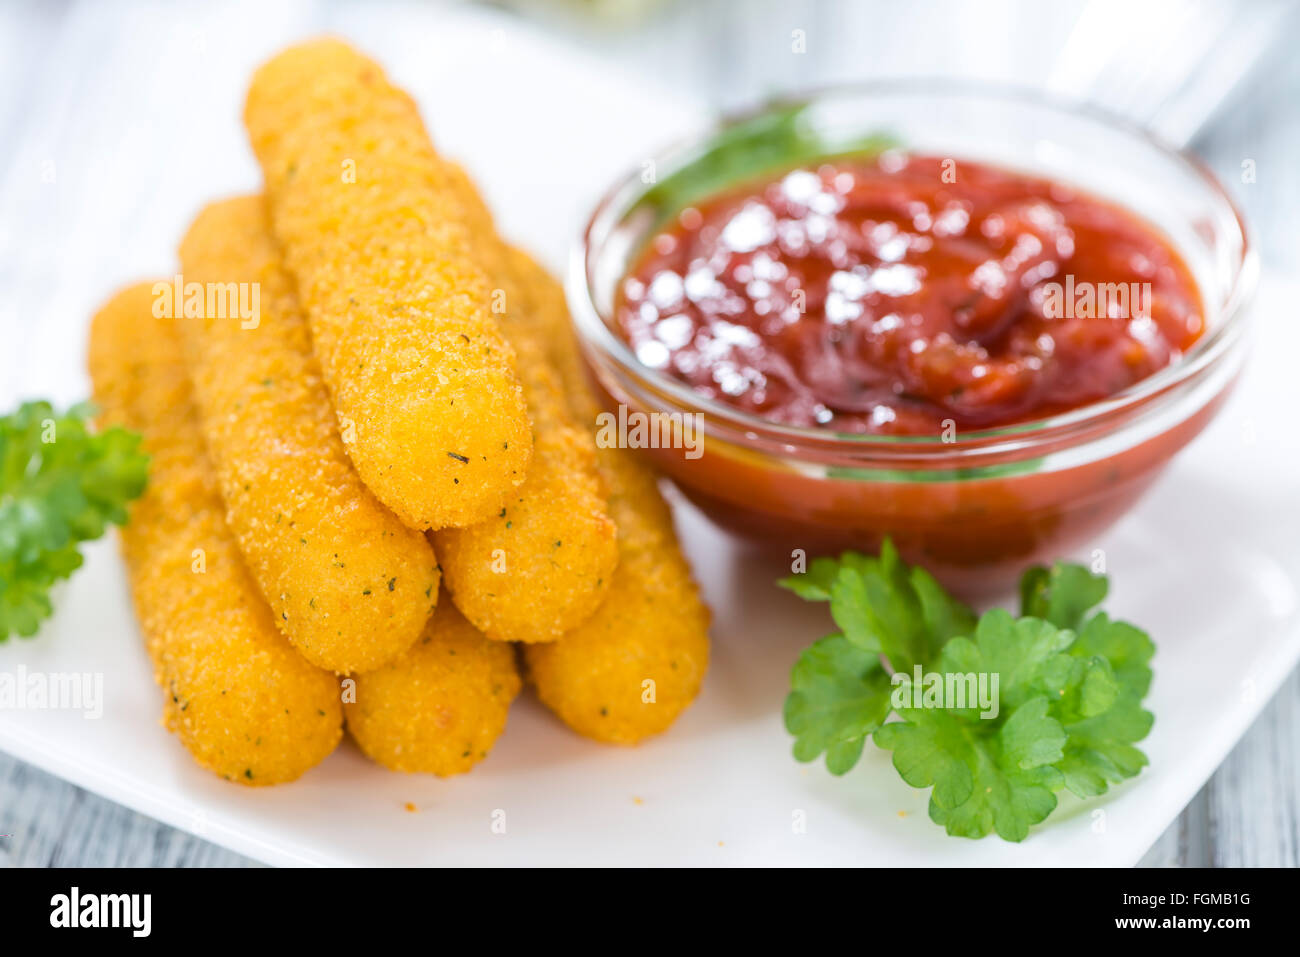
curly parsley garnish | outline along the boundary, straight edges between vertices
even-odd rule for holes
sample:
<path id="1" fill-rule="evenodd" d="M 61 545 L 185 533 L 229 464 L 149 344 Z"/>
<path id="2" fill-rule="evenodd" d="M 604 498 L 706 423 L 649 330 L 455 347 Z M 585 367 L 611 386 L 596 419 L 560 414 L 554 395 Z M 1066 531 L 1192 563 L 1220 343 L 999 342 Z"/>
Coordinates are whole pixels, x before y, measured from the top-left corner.
<path id="1" fill-rule="evenodd" d="M 1148 760 L 1135 744 L 1149 733 L 1154 717 L 1140 706 L 1151 683 L 1154 645 L 1142 630 L 1094 610 L 1107 594 L 1108 579 L 1072 563 L 1029 569 L 1022 578 L 1020 618 L 996 608 L 980 616 L 948 594 L 925 570 L 904 564 L 888 540 L 877 559 L 852 552 L 813 561 L 807 571 L 779 582 L 808 601 L 827 601 L 839 632 L 813 643 L 795 664 L 784 712 L 786 728 L 795 737 L 794 756 L 805 763 L 824 753 L 829 771 L 843 775 L 857 763 L 868 736 L 891 753 L 894 766 L 910 786 L 932 789 L 928 814 L 951 835 L 978 838 L 994 832 L 1006 840 L 1020 841 L 1055 809 L 1062 788 L 1084 798 L 1105 793 L 1110 785 L 1137 775 Z M 934 700 L 913 686 L 917 674 L 942 677 L 953 688 L 977 675 L 996 676 L 996 707 L 985 710 L 973 701 Z M 926 680 L 930 691 L 943 682 Z"/>
<path id="2" fill-rule="evenodd" d="M 0 419 L 0 642 L 13 633 L 30 637 L 53 611 L 48 593 L 53 583 L 70 575 L 83 564 L 78 544 L 101 537 L 108 523 L 121 524 L 127 520 L 126 503 L 142 494 L 147 478 L 147 457 L 140 449 L 140 436 L 115 427 L 94 435 L 89 429 L 90 408 L 83 403 L 59 415 L 48 402 L 32 401 Z"/>

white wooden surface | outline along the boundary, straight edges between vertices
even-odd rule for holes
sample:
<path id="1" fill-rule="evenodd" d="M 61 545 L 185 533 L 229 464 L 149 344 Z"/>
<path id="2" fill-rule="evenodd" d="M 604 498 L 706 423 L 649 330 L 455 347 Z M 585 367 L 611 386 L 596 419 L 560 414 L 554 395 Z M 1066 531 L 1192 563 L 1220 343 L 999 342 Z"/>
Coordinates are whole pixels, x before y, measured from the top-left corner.
<path id="1" fill-rule="evenodd" d="M 1052 74 L 1058 51 L 1084 4 L 1078 0 L 890 3 L 813 0 L 661 2 L 648 20 L 634 27 L 587 21 L 549 3 L 515 0 L 505 5 L 542 19 L 555 32 L 723 108 L 783 90 L 889 73 L 955 73 L 989 79 L 1044 83 Z M 1219 771 L 1143 862 L 1148 865 L 1300 865 L 1300 673 L 1292 677 Z M 1192 145 L 1237 192 L 1260 237 L 1267 266 L 1294 274 L 1300 269 L 1300 247 L 1294 228 L 1300 207 L 1295 157 L 1300 155 L 1300 62 L 1294 56 L 1300 29 L 1294 16 L 1280 29 L 1277 46 L 1207 123 Z M 247 860 L 77 789 L 0 754 L 0 864 L 23 866 L 247 865 Z M 60 123 L 107 122 L 107 118 L 79 116 L 75 104 L 55 95 L 68 71 L 82 71 L 86 82 L 110 82 L 111 71 L 125 68 L 112 59 L 113 36 L 102 36 L 104 56 L 74 63 L 58 58 L 59 40 L 83 27 L 89 8 L 72 0 L 19 0 L 0 6 L 0 183 L 9 180 L 13 165 L 34 158 L 33 131 L 48 131 L 53 111 L 65 111 Z M 331 29 L 359 12 L 336 2 L 296 2 L 288 14 L 301 20 L 304 33 Z M 117 4 L 123 31 L 158 10 L 155 3 L 137 0 Z M 0 249 L 14 250 L 22 240 L 9 234 L 10 210 L 0 204 Z M 256 5 L 217 14 L 195 7 L 195 22 L 212 15 L 246 16 L 256 30 Z M 400 16 L 401 3 L 369 3 L 365 16 Z M 1257 181 L 1240 185 L 1242 163 L 1253 159 Z M 1251 17 L 1257 3 L 1234 4 L 1230 17 Z M 15 374 L 8 355 L 0 343 L 0 377 Z M 795 31 L 802 31 L 806 53 L 793 51 Z M 19 202 L 9 192 L 0 203 Z M 93 249 L 83 238 L 75 248 Z M 58 271 L 46 262 L 32 267 Z"/>

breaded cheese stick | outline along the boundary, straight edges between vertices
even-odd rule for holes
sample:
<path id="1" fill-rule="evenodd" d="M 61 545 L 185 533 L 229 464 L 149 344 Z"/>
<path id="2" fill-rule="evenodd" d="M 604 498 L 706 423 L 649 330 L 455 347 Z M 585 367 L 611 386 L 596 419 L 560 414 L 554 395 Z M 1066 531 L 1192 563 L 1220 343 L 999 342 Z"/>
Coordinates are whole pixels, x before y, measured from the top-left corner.
<path id="1" fill-rule="evenodd" d="M 496 514 L 525 476 L 531 452 L 530 427 L 512 352 L 490 313 L 490 283 L 469 254 L 469 240 L 452 195 L 438 183 L 436 157 L 412 99 L 389 83 L 378 65 L 337 40 L 320 40 L 294 47 L 270 60 L 254 74 L 244 118 L 264 174 L 274 229 L 310 324 L 316 352 L 352 458 L 364 483 L 408 524 L 421 529 L 465 526 Z"/>
<path id="2" fill-rule="evenodd" d="M 348 732 L 371 759 L 392 770 L 448 776 L 466 772 L 484 758 L 505 728 L 509 706 L 521 688 L 513 646 L 488 640 L 463 618 L 446 597 L 421 639 L 395 660 L 378 669 L 356 677 L 355 700 L 345 704 Z"/>
<path id="3" fill-rule="evenodd" d="M 361 483 L 346 453 L 290 278 L 283 270 L 260 196 L 245 196 L 209 205 L 199 214 L 179 246 L 184 279 L 206 287 L 248 283 L 258 290 L 259 315 L 250 321 L 230 312 L 177 319 L 209 455 L 226 507 L 226 518 L 277 624 L 301 654 L 315 665 L 339 673 L 366 671 L 390 661 L 417 640 L 437 600 L 439 575 L 433 549 L 421 533 L 406 526 Z"/>
<path id="4" fill-rule="evenodd" d="M 472 182 L 460 168 L 445 162 L 444 173 L 461 199 L 476 261 L 483 263 L 501 296 L 504 308 L 496 318 L 517 356 L 517 366 L 534 429 L 534 455 L 525 480 L 496 515 L 466 528 L 437 531 L 435 539 L 448 590 L 462 613 L 490 639 L 530 642 L 554 641 L 590 617 L 606 595 L 618 558 L 617 537 L 597 470 L 592 434 L 577 426 L 549 354 L 544 332 L 528 317 L 526 300 L 506 268 L 505 246 L 496 233 L 491 218 Z"/>
<path id="5" fill-rule="evenodd" d="M 709 616 L 678 545 L 668 508 L 659 492 L 653 471 L 630 451 L 599 447 L 596 458 L 609 494 L 609 510 L 618 528 L 619 561 L 607 596 L 593 617 L 552 644 L 526 646 L 524 652 L 528 675 L 542 701 L 574 730 L 604 743 L 633 744 L 667 729 L 697 695 L 707 666 Z M 517 281 L 528 294 L 535 319 L 547 332 L 570 400 L 579 419 L 594 424 L 600 408 L 589 391 L 559 284 L 522 251 L 510 252 Z"/>
<path id="6" fill-rule="evenodd" d="M 186 372 L 171 319 L 153 317 L 153 284 L 143 283 L 121 291 L 96 314 L 90 334 L 89 364 L 102 421 L 141 432 L 150 458 L 149 484 L 120 533 L 136 610 L 165 700 L 164 720 L 200 764 L 229 780 L 248 785 L 267 785 L 293 780 L 328 756 L 342 735 L 342 707 L 336 678 L 306 662 L 276 629 L 270 611 L 244 567 L 239 550 L 223 519 L 223 506 L 204 453 Z"/>

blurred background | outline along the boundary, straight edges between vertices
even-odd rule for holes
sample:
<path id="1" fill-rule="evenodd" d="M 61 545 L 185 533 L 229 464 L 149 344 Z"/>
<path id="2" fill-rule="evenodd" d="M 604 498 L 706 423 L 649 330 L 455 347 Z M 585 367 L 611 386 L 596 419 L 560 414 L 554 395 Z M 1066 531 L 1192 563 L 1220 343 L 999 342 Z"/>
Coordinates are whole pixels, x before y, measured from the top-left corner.
<path id="1" fill-rule="evenodd" d="M 641 73 L 670 90 L 719 110 L 737 109 L 776 93 L 871 78 L 950 76 L 1043 89 L 1064 98 L 1088 101 L 1129 118 L 1200 155 L 1234 191 L 1259 232 L 1266 262 L 1295 272 L 1300 262 L 1294 215 L 1300 208 L 1300 20 L 1300 4 L 1287 0 L 891 0 L 502 0 L 495 5 L 560 34 L 622 69 Z M 1248 169 L 1254 182 L 1242 182 Z"/>
<path id="2" fill-rule="evenodd" d="M 1120 113 L 1201 157 L 1237 197 L 1257 234 L 1265 268 L 1293 276 L 1300 270 L 1296 223 L 1300 205 L 1300 4 L 1281 0 L 704 0 L 502 0 L 478 5 L 435 0 L 258 0 L 193 3 L 151 0 L 0 0 L 0 306 L 21 331 L 25 290 L 39 290 L 46 307 L 61 275 L 116 256 L 113 237 L 68 235 L 54 224 L 62 211 L 40 193 L 40 183 L 56 173 L 51 156 L 75 165 L 68 129 L 90 130 L 104 141 L 176 122 L 165 94 L 142 99 L 137 86 L 112 87 L 110 77 L 165 90 L 171 72 L 212 70 L 225 45 L 240 38 L 339 32 L 365 42 L 380 29 L 405 31 L 404 43 L 420 43 L 427 28 L 429 56 L 435 56 L 438 11 L 446 6 L 492 8 L 504 36 L 513 30 L 539 31 L 580 56 L 599 59 L 612 78 L 661 89 L 666 96 L 713 110 L 735 109 L 771 95 L 852 80 L 904 76 L 949 76 L 1029 86 Z M 1294 674 L 1245 739 L 1144 862 L 1149 865 L 1300 865 L 1300 681 Z M 28 834 L 20 857 L 0 839 L 0 863 L 30 865 L 242 864 L 243 858 L 132 813 L 0 754 L 0 831 Z M 0 341 L 0 397 L 20 388 L 26 370 L 20 343 Z M 575 102 L 554 107 L 598 128 L 602 119 Z M 118 203 L 124 217 L 145 200 L 127 195 Z M 128 170 L 96 181 L 126 187 Z M 203 144 L 179 137 L 177 155 Z M 79 303 L 64 303 L 68 311 L 85 316 Z"/>

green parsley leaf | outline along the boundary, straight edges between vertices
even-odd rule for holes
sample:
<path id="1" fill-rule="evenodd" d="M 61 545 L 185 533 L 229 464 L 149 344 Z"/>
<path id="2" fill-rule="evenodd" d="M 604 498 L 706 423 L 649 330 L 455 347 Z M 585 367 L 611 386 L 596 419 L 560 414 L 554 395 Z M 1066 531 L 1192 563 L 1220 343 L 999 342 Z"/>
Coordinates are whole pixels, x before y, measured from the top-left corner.
<path id="1" fill-rule="evenodd" d="M 1021 705 L 1002 725 L 969 723 L 942 709 L 910 708 L 899 711 L 904 720 L 887 724 L 874 735 L 877 745 L 893 752 L 893 764 L 905 781 L 916 788 L 933 786 L 929 808 L 930 817 L 951 835 L 978 838 L 994 831 L 1008 841 L 1023 841 L 1030 827 L 1046 818 L 1056 806 L 1055 789 L 1059 789 L 1062 776 L 1051 764 L 1062 757 L 1066 736 L 1059 723 L 1047 715 L 1048 699 L 1038 696 Z"/>
<path id="2" fill-rule="evenodd" d="M 1035 698 L 1016 710 L 993 736 L 984 740 L 979 751 L 975 747 L 974 784 L 971 796 L 965 801 L 950 808 L 939 804 L 932 798 L 929 811 L 931 818 L 953 836 L 980 838 L 993 831 L 1005 840 L 1017 842 L 1028 836 L 1029 827 L 1042 821 L 1055 809 L 1062 775 L 1049 762 L 1060 753 L 1057 743 L 1064 741 L 1065 735 L 1054 720 L 1045 715 L 1046 699 Z"/>
<path id="3" fill-rule="evenodd" d="M 1113 621 L 1104 613 L 1095 614 L 1084 626 L 1068 653 L 1091 666 L 1092 688 L 1086 677 L 1077 700 L 1065 694 L 1055 709 L 1069 736 L 1065 757 L 1058 765 L 1066 776 L 1066 787 L 1081 798 L 1104 794 L 1112 784 L 1136 776 L 1147 763 L 1146 755 L 1134 745 L 1150 732 L 1155 717 L 1140 706 L 1153 680 L 1150 664 L 1155 645 L 1145 633 L 1129 623 Z M 1108 680 L 1104 683 L 1095 676 L 1103 673 Z"/>
<path id="4" fill-rule="evenodd" d="M 1106 793 L 1109 785 L 1136 776 L 1148 762 L 1144 753 L 1133 745 L 1147 736 L 1153 724 L 1153 715 L 1132 701 L 1122 700 L 1110 708 L 1092 717 L 1065 725 L 1067 744 L 1063 758 L 1056 766 L 1065 774 L 1065 786 L 1079 797 L 1091 797 Z"/>
<path id="5" fill-rule="evenodd" d="M 840 569 L 840 562 L 835 559 L 827 557 L 820 557 L 813 560 L 806 572 L 780 579 L 777 584 L 792 591 L 806 601 L 829 601 L 831 597 L 831 587 Z"/>
<path id="6" fill-rule="evenodd" d="M 1086 613 L 1105 599 L 1108 591 L 1108 581 L 1105 576 L 1097 575 L 1080 565 L 1074 564 L 1058 563 L 1049 568 L 1038 566 L 1027 570 L 1022 577 L 1020 586 L 1021 602 L 1021 615 L 1042 618 L 1061 628 L 1079 629 Z"/>
<path id="7" fill-rule="evenodd" d="M 1036 618 L 1015 619 L 1003 609 L 992 609 L 981 617 L 976 627 L 974 640 L 961 637 L 952 639 L 943 649 L 937 664 L 940 673 L 997 675 L 1000 700 L 1006 707 L 1015 708 L 1031 697 L 1060 686 L 1071 661 L 1063 653 L 1073 639 L 1072 633 L 1059 630 L 1049 623 Z"/>
<path id="8" fill-rule="evenodd" d="M 858 762 L 866 736 L 891 753 L 896 770 L 911 786 L 932 788 L 929 815 L 951 835 L 978 838 L 994 832 L 1006 840 L 1020 841 L 1055 809 L 1061 788 L 1085 798 L 1105 793 L 1110 785 L 1138 774 L 1148 761 L 1135 744 L 1149 733 L 1154 717 L 1140 706 L 1152 680 L 1153 643 L 1144 631 L 1094 610 L 1107 594 L 1108 580 L 1076 564 L 1028 569 L 1021 581 L 1022 617 L 994 608 L 978 619 L 922 569 L 908 567 L 887 540 L 878 559 L 855 553 L 813 560 L 807 572 L 780 583 L 810 601 L 827 601 L 841 631 L 807 648 L 794 668 L 785 710 L 786 729 L 795 736 L 795 758 L 809 762 L 825 752 L 829 770 L 842 775 Z M 897 720 L 887 720 L 895 701 Z"/>
<path id="9" fill-rule="evenodd" d="M 140 450 L 140 437 L 117 427 L 95 434 L 89 430 L 90 408 L 85 403 L 58 415 L 48 402 L 28 402 L 0 420 L 0 642 L 12 634 L 30 637 L 53 611 L 47 592 L 55 582 L 69 576 L 83 563 L 77 545 L 102 536 L 108 524 L 123 524 L 127 519 L 126 504 L 143 492 L 147 477 L 147 458 Z"/>
<path id="10" fill-rule="evenodd" d="M 975 628 L 976 620 L 974 613 L 969 607 L 949 595 L 935 579 L 923 568 L 916 566 L 911 569 L 910 579 L 921 606 L 921 611 L 929 636 L 928 644 L 933 648 L 941 649 L 954 637 L 970 635 Z"/>
<path id="11" fill-rule="evenodd" d="M 838 775 L 849 771 L 859 759 L 867 736 L 876 731 L 890 712 L 890 677 L 882 668 L 878 655 L 864 651 L 840 634 L 821 639 L 804 651 L 792 669 L 790 694 L 785 701 L 784 718 L 787 731 L 795 736 L 794 755 L 798 761 L 812 761 L 825 751 L 828 770 Z"/>
<path id="12" fill-rule="evenodd" d="M 850 156 L 860 159 L 900 145 L 900 141 L 889 131 L 875 132 L 847 140 L 840 136 L 827 138 L 817 124 L 809 121 L 809 103 L 792 102 L 733 122 L 718 131 L 700 154 L 647 190 L 637 202 L 634 212 L 639 216 L 649 214 L 658 225 L 705 197 L 765 175 L 790 170 L 806 164 L 825 162 L 836 156 Z"/>
<path id="13" fill-rule="evenodd" d="M 1130 624 L 1112 620 L 1104 613 L 1097 613 L 1080 629 L 1077 639 L 1070 648 L 1070 654 L 1100 656 L 1110 663 L 1122 691 L 1140 700 L 1145 697 L 1150 687 L 1153 675 L 1150 662 L 1155 652 L 1155 644 L 1145 632 Z"/>
<path id="14" fill-rule="evenodd" d="M 884 653 L 895 670 L 910 671 L 915 664 L 929 661 L 951 637 L 970 631 L 976 618 L 967 606 L 948 595 L 926 571 L 905 565 L 890 541 L 884 542 L 879 560 L 848 552 L 840 560 L 816 559 L 805 574 L 785 579 L 780 584 L 812 600 L 822 600 L 822 594 L 829 596 L 832 617 L 846 638 L 865 651 Z"/>

